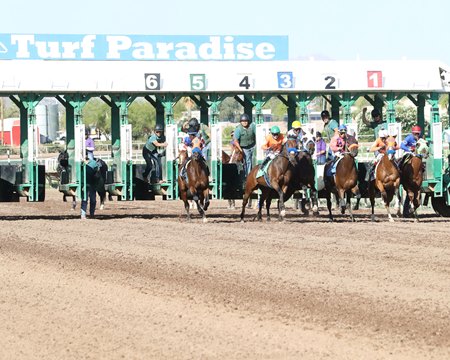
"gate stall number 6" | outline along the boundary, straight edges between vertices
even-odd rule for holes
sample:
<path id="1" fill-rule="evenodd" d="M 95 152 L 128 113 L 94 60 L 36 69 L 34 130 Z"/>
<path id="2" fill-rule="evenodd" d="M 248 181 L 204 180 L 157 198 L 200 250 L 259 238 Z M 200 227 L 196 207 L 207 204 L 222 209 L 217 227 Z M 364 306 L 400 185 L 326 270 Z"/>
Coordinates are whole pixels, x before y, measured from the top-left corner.
<path id="1" fill-rule="evenodd" d="M 160 90 L 160 73 L 146 73 L 145 76 L 145 89 L 148 90 Z"/>

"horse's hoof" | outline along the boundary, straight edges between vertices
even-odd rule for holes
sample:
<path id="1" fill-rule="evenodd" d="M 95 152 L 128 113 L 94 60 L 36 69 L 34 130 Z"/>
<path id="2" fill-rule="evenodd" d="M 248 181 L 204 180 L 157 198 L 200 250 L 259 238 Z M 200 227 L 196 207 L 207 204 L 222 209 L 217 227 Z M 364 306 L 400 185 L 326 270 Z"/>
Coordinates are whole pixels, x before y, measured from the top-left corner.
<path id="1" fill-rule="evenodd" d="M 395 223 L 393 222 L 395 222 L 393 218 L 389 218 L 389 222 Z"/>
<path id="2" fill-rule="evenodd" d="M 100 210 L 104 210 L 104 205 L 100 205 Z"/>
<path id="3" fill-rule="evenodd" d="M 269 217 L 267 217 L 267 222 L 270 222 L 271 220 L 271 218 Z"/>
<path id="4" fill-rule="evenodd" d="M 285 217 L 286 213 L 286 212 L 284 209 L 280 211 L 280 217 L 283 218 Z"/>
<path id="5" fill-rule="evenodd" d="M 320 215 L 319 211 L 314 211 L 316 212 L 313 212 L 314 217 L 315 216 L 319 216 Z"/>
<path id="6" fill-rule="evenodd" d="M 371 221 L 374 222 L 375 222 L 375 217 L 373 214 L 371 217 Z"/>
<path id="7" fill-rule="evenodd" d="M 203 218 L 203 223 L 207 223 L 208 221 L 206 217 Z"/>

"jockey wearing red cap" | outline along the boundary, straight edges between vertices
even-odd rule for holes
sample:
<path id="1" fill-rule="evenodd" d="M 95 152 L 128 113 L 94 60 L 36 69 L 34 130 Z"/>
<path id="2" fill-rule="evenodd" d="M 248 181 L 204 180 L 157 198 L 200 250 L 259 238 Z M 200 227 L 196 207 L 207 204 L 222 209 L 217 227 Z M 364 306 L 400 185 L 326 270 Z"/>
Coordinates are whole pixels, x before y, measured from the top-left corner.
<path id="1" fill-rule="evenodd" d="M 402 142 L 400 148 L 406 152 L 412 153 L 415 152 L 416 145 L 418 140 L 419 140 L 422 131 L 420 126 L 416 125 L 412 127 L 412 129 L 411 134 L 407 135 L 405 139 Z"/>

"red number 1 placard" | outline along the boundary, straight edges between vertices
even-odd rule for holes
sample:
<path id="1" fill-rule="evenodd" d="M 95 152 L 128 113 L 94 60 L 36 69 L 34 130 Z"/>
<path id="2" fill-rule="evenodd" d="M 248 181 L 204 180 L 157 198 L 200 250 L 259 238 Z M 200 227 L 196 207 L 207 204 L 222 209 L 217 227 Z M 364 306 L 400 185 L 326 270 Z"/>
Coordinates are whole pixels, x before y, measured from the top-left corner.
<path id="1" fill-rule="evenodd" d="M 382 86 L 382 71 L 367 71 L 367 75 L 368 87 L 371 88 L 381 88 Z"/>

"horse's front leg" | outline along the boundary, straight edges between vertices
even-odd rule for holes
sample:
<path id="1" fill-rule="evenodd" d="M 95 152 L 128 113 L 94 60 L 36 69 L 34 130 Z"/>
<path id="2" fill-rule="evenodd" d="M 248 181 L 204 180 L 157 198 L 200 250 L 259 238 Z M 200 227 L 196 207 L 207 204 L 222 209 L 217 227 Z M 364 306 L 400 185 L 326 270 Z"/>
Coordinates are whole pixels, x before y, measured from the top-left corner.
<path id="1" fill-rule="evenodd" d="M 262 221 L 262 209 L 264 205 L 264 202 L 268 200 L 269 194 L 270 191 L 267 191 L 264 187 L 262 190 L 261 188 L 261 193 L 260 198 L 258 204 L 258 212 L 256 216 L 256 218 L 258 221 Z"/>
<path id="2" fill-rule="evenodd" d="M 190 206 L 187 197 L 187 189 L 181 189 L 180 187 L 180 197 L 184 204 L 184 206 L 186 211 L 187 221 L 189 221 L 191 220 L 190 211 Z"/>
<path id="3" fill-rule="evenodd" d="M 379 183 L 378 181 L 377 186 L 381 194 L 386 210 L 388 214 L 388 218 L 390 222 L 394 222 L 394 220 L 390 212 L 390 210 L 388 196 L 387 192 L 384 186 L 380 181 Z"/>
<path id="4" fill-rule="evenodd" d="M 327 206 L 329 213 L 329 221 L 331 222 L 333 221 L 332 210 L 332 203 L 331 196 L 332 196 L 330 191 L 326 190 L 326 194 Z"/>
<path id="5" fill-rule="evenodd" d="M 270 208 L 272 199 L 270 196 L 266 201 L 266 205 L 267 221 L 269 222 L 271 221 L 270 212 Z"/>
<path id="6" fill-rule="evenodd" d="M 345 214 L 345 212 L 347 204 L 345 198 L 346 191 L 343 189 L 338 189 L 337 191 L 339 206 L 341 210 L 341 214 Z"/>
<path id="7" fill-rule="evenodd" d="M 374 209 L 375 203 L 375 187 L 373 182 L 372 181 L 369 185 L 368 191 L 371 205 L 371 221 L 375 221 Z"/>
<path id="8" fill-rule="evenodd" d="M 411 209 L 415 219 L 413 220 L 416 222 L 420 221 L 419 220 L 417 213 L 417 209 L 420 205 L 420 190 L 416 190 L 418 191 L 412 191 L 411 198 L 413 206 Z"/>
<path id="9" fill-rule="evenodd" d="M 106 192 L 98 192 L 98 194 L 100 198 L 100 210 L 104 210 L 104 205 L 106 197 Z"/>
<path id="10" fill-rule="evenodd" d="M 313 185 L 310 190 L 312 205 L 312 207 L 313 215 L 317 216 L 319 215 L 318 204 L 318 193 L 315 187 Z"/>
<path id="11" fill-rule="evenodd" d="M 282 221 L 284 220 L 285 214 L 284 196 L 283 192 L 278 183 L 274 183 L 272 184 L 271 184 L 273 189 L 278 192 L 279 198 L 279 204 L 278 208 L 279 212 L 279 220 Z"/>

